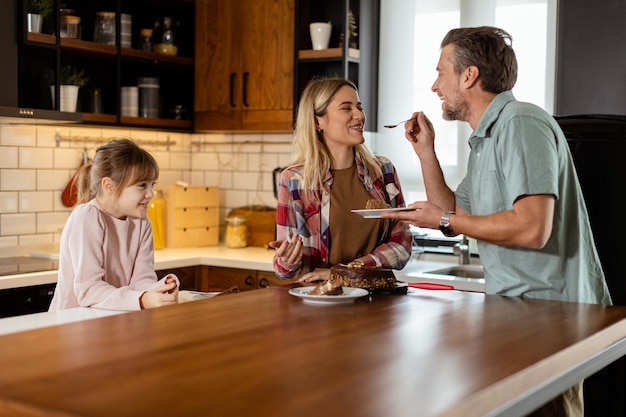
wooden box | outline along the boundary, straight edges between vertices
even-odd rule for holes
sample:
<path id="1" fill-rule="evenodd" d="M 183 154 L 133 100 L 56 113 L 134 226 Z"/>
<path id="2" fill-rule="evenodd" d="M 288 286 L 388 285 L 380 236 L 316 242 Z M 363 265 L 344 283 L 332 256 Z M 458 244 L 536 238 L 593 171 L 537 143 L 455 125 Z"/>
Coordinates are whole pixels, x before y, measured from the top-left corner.
<path id="1" fill-rule="evenodd" d="M 219 242 L 219 189 L 215 187 L 191 186 L 169 186 L 163 188 L 165 203 L 165 221 L 166 237 L 165 246 L 171 248 L 207 246 L 216 246 Z"/>

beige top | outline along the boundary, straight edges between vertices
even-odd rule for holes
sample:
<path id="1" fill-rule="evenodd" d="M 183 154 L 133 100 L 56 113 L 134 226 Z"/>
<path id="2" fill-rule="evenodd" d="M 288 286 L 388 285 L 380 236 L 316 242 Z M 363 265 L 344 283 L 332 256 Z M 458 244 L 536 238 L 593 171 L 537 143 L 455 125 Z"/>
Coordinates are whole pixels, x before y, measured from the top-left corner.
<path id="1" fill-rule="evenodd" d="M 384 221 L 380 219 L 365 219 L 361 216 L 350 211 L 354 209 L 364 209 L 368 200 L 372 198 L 358 177 L 356 166 L 340 170 L 333 170 L 333 181 L 330 194 L 330 219 L 329 223 L 330 233 L 330 247 L 329 264 L 334 265 L 340 263 L 346 264 L 355 259 L 368 254 L 376 248 L 384 230 Z"/>

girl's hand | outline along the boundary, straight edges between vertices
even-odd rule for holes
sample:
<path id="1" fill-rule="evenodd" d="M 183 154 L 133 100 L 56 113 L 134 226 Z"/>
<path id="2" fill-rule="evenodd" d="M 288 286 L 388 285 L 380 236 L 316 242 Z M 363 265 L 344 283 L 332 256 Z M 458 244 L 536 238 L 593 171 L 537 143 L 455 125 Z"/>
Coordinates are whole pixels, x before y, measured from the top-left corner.
<path id="1" fill-rule="evenodd" d="M 139 299 L 141 308 L 144 309 L 149 309 L 178 303 L 178 295 L 179 291 L 176 282 L 173 278 L 168 278 L 165 285 L 143 293 Z"/>

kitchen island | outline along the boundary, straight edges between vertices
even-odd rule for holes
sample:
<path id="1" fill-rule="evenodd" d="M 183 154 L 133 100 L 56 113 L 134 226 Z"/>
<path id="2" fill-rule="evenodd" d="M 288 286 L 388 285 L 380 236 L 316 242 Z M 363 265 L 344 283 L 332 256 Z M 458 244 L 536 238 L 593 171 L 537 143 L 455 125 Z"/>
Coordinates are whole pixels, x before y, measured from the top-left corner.
<path id="1" fill-rule="evenodd" d="M 0 336 L 0 354 L 4 360 L 0 378 L 0 415 L 141 416 L 204 416 L 449 416 L 522 415 L 626 353 L 626 308 L 501 297 L 468 292 L 412 290 L 409 295 L 375 295 L 362 297 L 349 304 L 313 305 L 289 294 L 286 289 L 272 287 L 151 310 L 127 313 Z"/>

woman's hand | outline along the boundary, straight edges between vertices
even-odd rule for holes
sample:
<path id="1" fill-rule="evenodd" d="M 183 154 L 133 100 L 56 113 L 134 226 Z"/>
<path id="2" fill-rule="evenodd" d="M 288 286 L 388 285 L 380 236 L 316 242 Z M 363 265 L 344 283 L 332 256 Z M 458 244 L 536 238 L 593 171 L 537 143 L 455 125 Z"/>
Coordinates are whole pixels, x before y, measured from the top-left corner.
<path id="1" fill-rule="evenodd" d="M 313 271 L 305 274 L 298 278 L 295 282 L 300 283 L 308 282 L 325 281 L 330 278 L 330 268 L 317 268 Z"/>
<path id="2" fill-rule="evenodd" d="M 275 255 L 282 263 L 293 267 L 300 264 L 302 260 L 303 249 L 302 236 L 295 234 L 290 241 L 275 241 L 269 242 L 269 247 L 276 249 Z"/>

